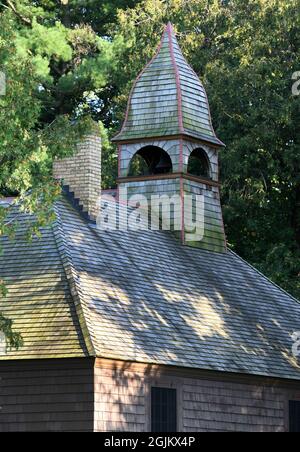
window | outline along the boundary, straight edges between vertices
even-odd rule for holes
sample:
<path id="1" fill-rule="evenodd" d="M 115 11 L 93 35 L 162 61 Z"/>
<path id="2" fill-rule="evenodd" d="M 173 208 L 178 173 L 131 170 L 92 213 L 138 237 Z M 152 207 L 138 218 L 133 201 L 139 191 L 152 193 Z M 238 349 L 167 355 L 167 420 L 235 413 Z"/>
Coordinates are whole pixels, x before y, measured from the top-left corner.
<path id="1" fill-rule="evenodd" d="M 189 158 L 188 165 L 188 172 L 189 174 L 201 177 L 210 178 L 210 164 L 206 153 L 203 149 L 199 148 L 194 150 L 191 154 Z"/>
<path id="2" fill-rule="evenodd" d="M 300 401 L 290 401 L 289 404 L 289 423 L 290 429 L 289 427 L 290 432 L 295 432 L 300 433 Z"/>
<path id="3" fill-rule="evenodd" d="M 154 146 L 146 146 L 138 151 L 133 157 L 131 161 L 128 176 L 139 176 L 160 174 L 164 174 L 172 172 L 172 162 L 170 156 L 162 149 L 158 147 Z"/>
<path id="4" fill-rule="evenodd" d="M 152 387 L 151 392 L 151 432 L 177 432 L 177 393 L 176 389 Z"/>

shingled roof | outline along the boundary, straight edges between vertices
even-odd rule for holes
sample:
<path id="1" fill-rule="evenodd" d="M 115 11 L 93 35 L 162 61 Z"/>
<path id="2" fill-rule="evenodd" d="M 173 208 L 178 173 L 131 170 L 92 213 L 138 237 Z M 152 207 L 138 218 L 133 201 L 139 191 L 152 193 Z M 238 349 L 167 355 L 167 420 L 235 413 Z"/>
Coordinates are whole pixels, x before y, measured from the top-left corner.
<path id="1" fill-rule="evenodd" d="M 138 77 L 133 86 L 129 99 L 126 117 L 121 132 L 113 139 L 118 142 L 142 138 L 153 137 L 174 136 L 182 134 L 219 145 L 224 145 L 216 136 L 212 124 L 209 104 L 205 90 L 197 75 L 187 62 L 182 53 L 176 38 L 172 25 L 168 23 L 155 56 Z"/>
<path id="2" fill-rule="evenodd" d="M 50 228 L 42 230 L 42 238 L 31 243 L 25 243 L 23 226 L 14 243 L 2 238 L 5 250 L 0 259 L 0 274 L 6 281 L 10 290 L 8 299 L 0 299 L 0 310 L 14 319 L 16 328 L 22 332 L 25 344 L 19 351 L 11 351 L 0 359 L 39 358 L 78 356 L 92 356 L 218 371 L 260 375 L 294 379 L 300 379 L 300 368 L 292 353 L 292 333 L 299 329 L 300 303 L 275 285 L 232 252 L 220 254 L 183 246 L 171 233 L 160 231 L 99 231 L 94 224 L 88 222 L 63 198 L 57 205 L 57 222 Z M 23 217 L 19 220 L 24 225 L 28 218 Z"/>
<path id="3" fill-rule="evenodd" d="M 13 241 L 6 237 L 2 237 L 0 241 L 0 278 L 5 281 L 8 292 L 7 298 L 0 298 L 0 313 L 14 322 L 14 328 L 22 334 L 24 345 L 18 350 L 8 350 L 6 355 L 0 357 L 0 359 L 24 359 L 74 357 L 89 356 L 79 321 L 81 308 L 77 305 L 71 292 L 73 288 L 69 279 L 70 273 L 64 265 L 63 255 L 55 236 L 55 228 L 46 228 L 41 230 L 41 239 L 36 238 L 29 242 L 27 236 L 28 229 L 33 221 L 33 217 L 13 210 L 7 221 L 13 221 L 16 217 L 17 229 L 16 236 Z"/>

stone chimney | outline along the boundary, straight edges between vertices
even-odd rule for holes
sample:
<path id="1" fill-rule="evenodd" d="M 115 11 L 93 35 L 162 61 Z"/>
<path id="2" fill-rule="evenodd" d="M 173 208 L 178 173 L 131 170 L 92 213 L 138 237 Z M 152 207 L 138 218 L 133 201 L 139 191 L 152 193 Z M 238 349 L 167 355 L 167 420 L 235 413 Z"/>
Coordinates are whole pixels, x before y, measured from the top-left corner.
<path id="1" fill-rule="evenodd" d="M 61 180 L 64 188 L 74 201 L 91 220 L 95 221 L 98 215 L 100 207 L 101 185 L 101 139 L 98 132 L 93 131 L 78 145 L 78 149 L 73 157 L 55 161 L 53 167 L 53 174 L 55 179 Z"/>

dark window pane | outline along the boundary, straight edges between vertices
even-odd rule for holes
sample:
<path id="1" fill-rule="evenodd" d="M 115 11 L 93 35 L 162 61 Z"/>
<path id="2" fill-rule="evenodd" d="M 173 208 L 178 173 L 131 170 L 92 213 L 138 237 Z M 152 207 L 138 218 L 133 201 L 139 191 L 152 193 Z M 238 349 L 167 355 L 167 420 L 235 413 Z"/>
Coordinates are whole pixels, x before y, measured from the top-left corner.
<path id="1" fill-rule="evenodd" d="M 128 176 L 137 176 L 150 175 L 170 173 L 172 172 L 172 162 L 170 156 L 161 148 L 154 146 L 146 146 L 139 150 L 133 157 L 130 163 L 129 171 Z"/>
<path id="2" fill-rule="evenodd" d="M 152 432 L 177 432 L 177 398 L 176 389 L 162 388 L 153 387 L 151 391 L 151 428 Z"/>
<path id="3" fill-rule="evenodd" d="M 289 408 L 290 428 L 290 432 L 295 432 L 300 433 L 300 402 L 298 401 L 290 401 L 289 404 Z"/>
<path id="4" fill-rule="evenodd" d="M 191 154 L 189 158 L 188 165 L 188 173 L 194 175 L 207 178 L 210 178 L 210 163 L 207 155 L 205 151 L 204 150 L 199 148 L 200 149 L 195 149 Z"/>

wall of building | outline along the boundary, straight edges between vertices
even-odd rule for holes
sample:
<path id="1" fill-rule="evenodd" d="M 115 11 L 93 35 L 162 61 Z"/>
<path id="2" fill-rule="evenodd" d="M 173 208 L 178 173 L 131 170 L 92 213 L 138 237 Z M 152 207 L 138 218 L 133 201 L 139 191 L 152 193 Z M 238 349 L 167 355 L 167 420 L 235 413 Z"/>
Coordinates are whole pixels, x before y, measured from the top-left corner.
<path id="1" fill-rule="evenodd" d="M 204 199 L 203 210 L 203 218 L 199 217 L 199 206 L 197 214 L 198 216 L 197 223 L 202 224 L 203 228 L 202 231 L 200 228 L 201 235 L 193 241 L 189 242 L 186 238 L 186 244 L 211 251 L 220 252 L 224 252 L 226 249 L 226 240 L 223 219 L 220 197 L 219 188 L 215 186 L 210 186 L 203 183 L 189 180 L 184 180 L 184 191 L 185 195 L 203 195 Z M 185 206 L 185 220 L 187 223 L 192 225 L 195 220 L 195 210 Z M 186 237 L 189 235 L 186 231 Z"/>
<path id="2" fill-rule="evenodd" d="M 172 161 L 173 168 L 173 172 L 180 171 L 180 142 L 177 138 L 173 140 L 159 140 L 127 144 L 120 145 L 119 152 L 120 165 L 119 170 L 120 172 L 119 177 L 127 177 L 129 172 L 130 163 L 134 155 L 140 150 L 144 147 L 149 146 L 153 146 L 162 148 L 166 152 L 168 153 Z"/>
<path id="3" fill-rule="evenodd" d="M 60 432 L 93 431 L 93 412 L 94 406 L 93 383 L 93 368 L 94 360 L 85 358 L 79 359 L 45 360 L 0 362 L 0 432 L 27 432 L 31 431 L 54 432 Z"/>
<path id="4" fill-rule="evenodd" d="M 0 432 L 47 432 L 106 431 L 110 432 L 123 431 L 137 432 L 150 431 L 150 392 L 152 386 L 177 388 L 178 410 L 178 431 L 183 432 L 200 432 L 235 431 L 258 432 L 282 432 L 288 430 L 288 400 L 300 400 L 300 382 L 285 382 L 268 379 L 199 371 L 162 366 L 146 365 L 98 359 L 94 367 L 94 359 L 67 359 L 63 360 L 17 361 L 0 363 Z"/>
<path id="5" fill-rule="evenodd" d="M 97 360 L 95 371 L 95 431 L 150 431 L 150 395 L 151 386 L 173 387 L 177 389 L 178 399 L 178 430 L 185 432 L 201 432 L 234 431 L 257 432 L 282 432 L 288 429 L 288 401 L 300 397 L 300 383 L 282 383 L 275 380 L 260 378 L 238 376 L 172 368 L 116 362 L 105 360 Z"/>
<path id="6" fill-rule="evenodd" d="M 187 172 L 188 166 L 188 161 L 192 151 L 198 148 L 202 148 L 206 153 L 210 163 L 212 180 L 216 182 L 219 180 L 218 150 L 213 147 L 204 144 L 200 142 L 176 139 L 170 140 L 165 140 L 161 140 L 149 141 L 137 143 L 124 144 L 120 145 L 119 150 L 120 166 L 119 168 L 120 172 L 119 177 L 128 177 L 130 167 L 130 163 L 135 154 L 144 147 L 149 146 L 160 147 L 166 152 L 167 152 L 171 159 L 173 167 L 173 172 Z M 182 146 L 182 156 L 183 160 L 181 165 L 181 159 L 180 155 L 181 151 Z"/>
<path id="7" fill-rule="evenodd" d="M 121 431 L 142 432 L 147 430 L 146 424 L 147 420 L 146 410 L 147 390 L 145 379 L 145 371 L 144 367 L 134 367 L 130 363 L 101 360 L 97 360 L 95 367 L 95 409 L 94 428 L 96 432 L 115 431 Z"/>

